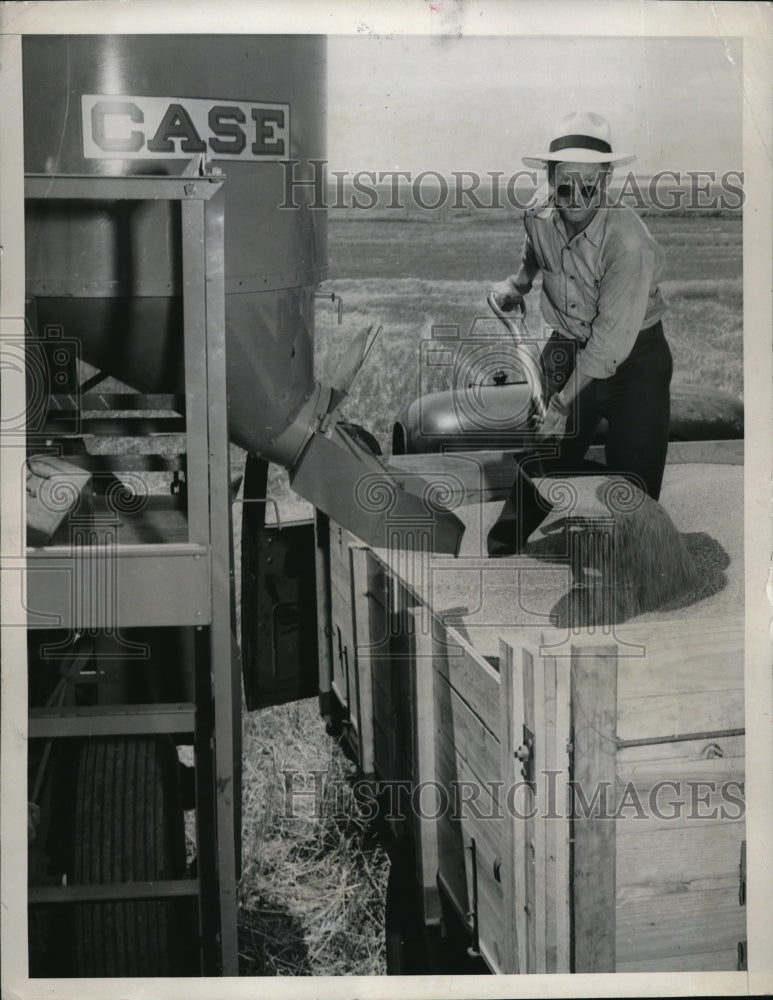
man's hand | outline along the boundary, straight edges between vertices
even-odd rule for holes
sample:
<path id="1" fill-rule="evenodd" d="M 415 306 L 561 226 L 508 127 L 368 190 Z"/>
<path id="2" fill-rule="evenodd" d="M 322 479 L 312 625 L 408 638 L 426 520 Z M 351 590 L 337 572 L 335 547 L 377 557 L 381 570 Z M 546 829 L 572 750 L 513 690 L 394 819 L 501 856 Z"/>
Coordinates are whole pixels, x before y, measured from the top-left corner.
<path id="1" fill-rule="evenodd" d="M 545 417 L 535 428 L 535 435 L 538 442 L 561 438 L 565 435 L 569 410 L 563 403 L 558 392 L 550 398 Z"/>
<path id="2" fill-rule="evenodd" d="M 512 277 L 491 286 L 488 293 L 493 295 L 500 309 L 505 312 L 516 310 L 520 310 L 525 311 L 525 303 L 523 295 L 516 287 Z"/>

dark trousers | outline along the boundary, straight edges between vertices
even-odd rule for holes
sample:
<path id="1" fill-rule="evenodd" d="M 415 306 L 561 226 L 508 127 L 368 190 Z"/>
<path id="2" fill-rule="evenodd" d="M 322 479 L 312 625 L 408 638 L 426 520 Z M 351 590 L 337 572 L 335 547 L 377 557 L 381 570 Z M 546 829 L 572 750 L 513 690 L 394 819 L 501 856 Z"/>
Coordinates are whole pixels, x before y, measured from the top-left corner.
<path id="1" fill-rule="evenodd" d="M 610 378 L 592 380 L 578 395 L 567 424 L 567 432 L 551 455 L 547 447 L 519 458 L 515 481 L 510 496 L 489 536 L 489 553 L 496 554 L 521 550 L 528 537 L 549 513 L 550 508 L 539 496 L 530 477 L 600 473 L 614 474 L 627 478 L 655 500 L 659 498 L 667 452 L 670 423 L 670 386 L 672 371 L 672 357 L 660 322 L 640 332 L 629 356 Z M 562 388 L 575 366 L 579 343 L 554 332 L 542 353 L 543 385 L 546 398 Z M 608 422 L 605 444 L 606 468 L 584 458 L 602 419 Z"/>

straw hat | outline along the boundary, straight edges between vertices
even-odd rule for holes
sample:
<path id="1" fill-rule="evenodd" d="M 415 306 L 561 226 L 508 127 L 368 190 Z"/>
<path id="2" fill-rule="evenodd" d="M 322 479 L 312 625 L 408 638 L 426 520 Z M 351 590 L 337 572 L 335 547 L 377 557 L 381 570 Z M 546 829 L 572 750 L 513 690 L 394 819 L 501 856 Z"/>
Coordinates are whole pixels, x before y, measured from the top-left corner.
<path id="1" fill-rule="evenodd" d="M 572 113 L 560 119 L 554 128 L 554 136 L 550 143 L 549 152 L 537 156 L 523 157 L 523 162 L 527 167 L 539 168 L 550 162 L 595 163 L 608 163 L 612 166 L 623 166 L 631 163 L 636 159 L 635 155 L 612 152 L 610 125 L 604 117 L 592 112 L 584 111 Z"/>

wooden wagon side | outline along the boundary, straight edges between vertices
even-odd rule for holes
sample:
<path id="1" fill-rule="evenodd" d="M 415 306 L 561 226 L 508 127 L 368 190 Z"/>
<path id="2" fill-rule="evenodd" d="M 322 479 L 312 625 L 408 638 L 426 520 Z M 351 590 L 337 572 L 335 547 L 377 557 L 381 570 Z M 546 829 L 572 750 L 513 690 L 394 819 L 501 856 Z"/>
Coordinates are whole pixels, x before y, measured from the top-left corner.
<path id="1" fill-rule="evenodd" d="M 345 671 L 349 718 L 363 770 L 406 789 L 398 815 L 415 848 L 415 871 L 426 925 L 456 919 L 466 930 L 470 945 L 494 972 L 663 971 L 737 968 L 746 934 L 742 866 L 744 835 L 743 776 L 743 625 L 736 619 L 695 622 L 665 621 L 619 627 L 611 635 L 498 629 L 501 655 L 485 657 L 478 650 L 492 645 L 429 610 L 380 557 L 351 537 L 336 555 L 339 579 L 349 579 L 348 596 L 334 609 L 353 645 L 339 667 Z"/>

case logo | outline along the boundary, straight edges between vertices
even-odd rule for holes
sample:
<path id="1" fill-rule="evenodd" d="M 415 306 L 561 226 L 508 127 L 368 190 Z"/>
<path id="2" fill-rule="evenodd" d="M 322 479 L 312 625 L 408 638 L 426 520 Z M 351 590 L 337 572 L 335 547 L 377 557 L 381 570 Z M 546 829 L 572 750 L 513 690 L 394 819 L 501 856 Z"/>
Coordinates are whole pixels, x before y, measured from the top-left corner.
<path id="1" fill-rule="evenodd" d="M 289 149 L 289 105 L 223 100 L 136 96 L 86 95 L 81 97 L 83 156 L 89 159 L 119 158 L 124 159 L 186 159 L 203 152 L 213 159 L 273 161 L 287 158 Z"/>

